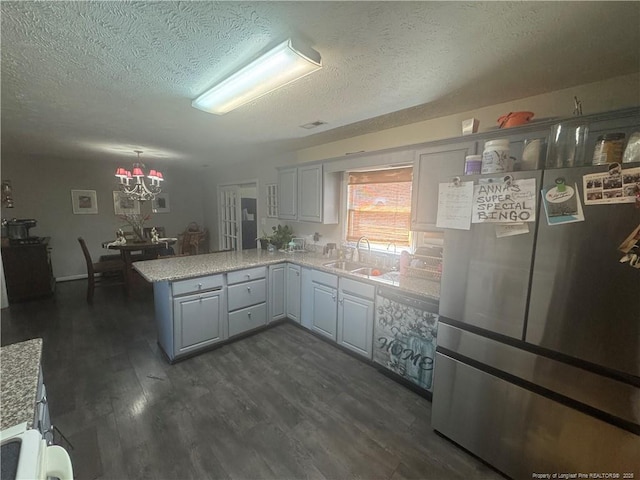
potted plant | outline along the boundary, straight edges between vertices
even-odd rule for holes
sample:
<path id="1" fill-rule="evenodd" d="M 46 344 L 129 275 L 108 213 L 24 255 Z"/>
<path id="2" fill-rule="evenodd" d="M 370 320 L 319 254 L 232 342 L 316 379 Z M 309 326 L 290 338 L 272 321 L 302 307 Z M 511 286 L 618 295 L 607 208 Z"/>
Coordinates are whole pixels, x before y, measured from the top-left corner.
<path id="1" fill-rule="evenodd" d="M 255 240 L 260 240 L 260 245 L 262 250 L 267 250 L 268 246 L 271 242 L 271 236 L 267 234 L 263 229 L 262 231 L 262 235 Z"/>
<path id="2" fill-rule="evenodd" d="M 276 226 L 272 227 L 273 232 L 270 238 L 270 242 L 278 249 L 282 249 L 287 247 L 288 243 L 292 240 L 293 236 L 293 230 L 287 225 L 283 226 L 279 224 L 276 228 Z"/>

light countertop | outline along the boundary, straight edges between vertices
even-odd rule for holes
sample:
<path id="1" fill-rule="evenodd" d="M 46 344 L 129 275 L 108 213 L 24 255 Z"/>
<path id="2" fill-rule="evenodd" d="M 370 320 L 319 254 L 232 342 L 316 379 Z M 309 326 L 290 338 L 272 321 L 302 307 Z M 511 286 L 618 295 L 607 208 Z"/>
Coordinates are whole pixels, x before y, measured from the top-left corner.
<path id="1" fill-rule="evenodd" d="M 316 253 L 287 253 L 277 252 L 269 253 L 263 250 L 252 249 L 252 250 L 225 252 L 188 256 L 165 257 L 161 259 L 137 262 L 133 263 L 133 268 L 139 272 L 148 282 L 154 282 L 173 281 L 254 267 L 287 262 L 324 271 L 338 275 L 364 281 L 374 285 L 395 287 L 402 291 L 413 293 L 435 299 L 439 299 L 440 291 L 440 282 L 405 276 L 399 276 L 397 281 L 391 282 L 387 281 L 383 283 L 378 280 L 373 280 L 363 275 L 355 274 L 323 265 L 338 260 L 334 257 L 330 258 Z"/>
<path id="2" fill-rule="evenodd" d="M 0 417 L 0 431 L 27 421 L 27 428 L 32 428 L 35 414 L 36 400 L 40 366 L 42 353 L 42 338 L 30 340 L 6 346 L 0 348 L 0 365 L 2 373 L 0 387 L 1 402 Z"/>

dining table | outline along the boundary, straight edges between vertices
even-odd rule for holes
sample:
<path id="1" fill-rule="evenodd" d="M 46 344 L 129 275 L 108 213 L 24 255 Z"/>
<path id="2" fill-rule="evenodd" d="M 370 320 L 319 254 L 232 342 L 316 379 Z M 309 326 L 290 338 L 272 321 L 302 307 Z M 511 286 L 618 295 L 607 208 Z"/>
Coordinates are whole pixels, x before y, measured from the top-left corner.
<path id="1" fill-rule="evenodd" d="M 131 291 L 131 287 L 133 279 L 133 271 L 132 267 L 133 259 L 132 254 L 135 252 L 143 252 L 143 259 L 150 259 L 157 258 L 158 254 L 169 249 L 169 247 L 177 242 L 177 238 L 163 238 L 155 242 L 148 240 L 141 242 L 128 241 L 127 243 L 119 244 L 113 241 L 107 241 L 102 243 L 103 248 L 111 250 L 118 250 L 125 264 L 124 284 L 128 296 Z"/>

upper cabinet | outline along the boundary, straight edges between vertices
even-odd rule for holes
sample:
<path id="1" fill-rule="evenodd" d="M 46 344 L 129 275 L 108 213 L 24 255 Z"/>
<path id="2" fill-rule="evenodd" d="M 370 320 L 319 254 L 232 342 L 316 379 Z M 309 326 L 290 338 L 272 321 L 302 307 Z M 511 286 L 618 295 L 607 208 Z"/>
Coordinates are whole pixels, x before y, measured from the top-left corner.
<path id="1" fill-rule="evenodd" d="M 422 231 L 434 229 L 436 223 L 438 196 L 438 184 L 449 180 L 453 177 L 462 175 L 464 171 L 465 156 L 476 154 L 477 150 L 477 142 L 471 141 L 425 148 L 417 151 L 414 166 L 412 192 L 412 207 L 411 230 L 416 231 Z"/>
<path id="2" fill-rule="evenodd" d="M 338 212 L 339 206 L 339 188 L 340 178 L 338 173 L 324 173 L 322 164 L 316 164 L 297 167 L 291 167 L 278 169 L 278 219 L 331 224 L 337 223 L 339 216 Z"/>
<path id="3" fill-rule="evenodd" d="M 278 170 L 278 218 L 289 220 L 297 220 L 298 190 L 298 172 L 296 167 L 284 168 Z"/>

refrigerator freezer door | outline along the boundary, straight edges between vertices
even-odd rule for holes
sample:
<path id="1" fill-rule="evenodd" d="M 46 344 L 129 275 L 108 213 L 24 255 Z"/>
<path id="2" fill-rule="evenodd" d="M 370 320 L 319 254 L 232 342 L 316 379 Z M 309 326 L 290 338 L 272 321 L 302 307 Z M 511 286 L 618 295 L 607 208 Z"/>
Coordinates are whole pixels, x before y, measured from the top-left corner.
<path id="1" fill-rule="evenodd" d="M 640 216 L 632 204 L 584 206 L 584 222 L 549 226 L 545 218 L 540 219 L 533 274 L 526 338 L 527 342 L 624 373 L 640 376 L 640 271 L 618 262 L 622 254 L 616 249 L 638 224 Z M 557 177 L 564 177 L 567 185 L 578 184 L 581 203 L 583 199 L 582 177 L 586 174 L 606 171 L 607 166 L 549 170 L 545 171 L 543 186 L 553 186 Z"/>
<path id="2" fill-rule="evenodd" d="M 535 479 L 535 473 L 557 472 L 589 472 L 617 472 L 619 476 L 609 478 L 624 478 L 621 472 L 629 474 L 628 478 L 637 478 L 640 443 L 639 436 L 581 412 L 534 392 L 445 355 L 437 351 L 435 387 L 433 395 L 432 427 L 514 479 Z"/>
<path id="3" fill-rule="evenodd" d="M 531 270 L 535 224 L 529 223 L 529 233 L 501 238 L 496 237 L 496 223 L 472 224 L 470 231 L 447 229 L 445 233 L 445 246 L 443 258 L 443 273 L 441 281 L 440 315 L 497 333 L 521 340 L 523 338 L 527 296 Z M 536 188 L 540 186 L 542 171 L 511 172 L 514 179 L 536 178 Z M 472 180 L 477 183 L 480 178 L 500 176 L 492 175 L 463 177 L 465 181 Z"/>

